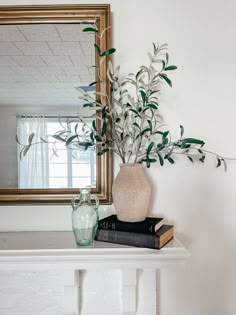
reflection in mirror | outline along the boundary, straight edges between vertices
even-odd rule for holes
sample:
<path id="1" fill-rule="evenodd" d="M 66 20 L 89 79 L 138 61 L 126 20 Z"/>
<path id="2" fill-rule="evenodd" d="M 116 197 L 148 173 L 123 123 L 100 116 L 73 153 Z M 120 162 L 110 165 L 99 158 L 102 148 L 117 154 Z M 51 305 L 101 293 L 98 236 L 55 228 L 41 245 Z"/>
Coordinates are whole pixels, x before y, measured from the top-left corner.
<path id="1" fill-rule="evenodd" d="M 32 147 L 28 150 L 23 149 L 18 145 L 17 159 L 18 161 L 18 188 L 57 188 L 96 187 L 96 153 L 94 148 L 85 151 L 72 142 L 67 147 L 64 142 L 59 142 L 54 137 L 63 137 L 56 134 L 61 134 L 68 130 L 72 132 L 76 129 L 78 134 L 84 135 L 84 124 L 78 121 L 78 117 L 60 116 L 18 116 L 17 121 L 17 135 L 21 142 L 27 143 L 30 135 L 34 134 Z"/>
<path id="2" fill-rule="evenodd" d="M 57 141 L 55 134 L 63 130 L 76 129 L 83 133 L 84 129 L 80 118 L 89 125 L 96 114 L 94 108 L 83 108 L 84 101 L 79 98 L 79 94 L 76 88 L 81 87 L 95 95 L 99 90 L 99 85 L 88 86 L 97 80 L 95 68 L 96 61 L 94 45 L 99 39 L 101 47 L 106 48 L 109 42 L 105 35 L 103 40 L 97 38 L 93 32 L 82 32 L 85 27 L 84 21 L 92 23 L 99 19 L 99 29 L 108 27 L 109 20 L 109 5 L 92 5 L 87 7 L 78 6 L 70 6 L 0 7 L 0 175 L 0 202 L 7 200 L 15 201 L 46 202 L 67 202 L 78 188 L 89 186 L 94 188 L 93 192 L 100 196 L 101 203 L 111 202 L 111 156 L 97 157 L 95 148 L 83 150 L 72 143 L 67 146 L 61 141 Z M 35 136 L 31 139 L 33 144 L 29 150 L 21 150 L 29 141 L 32 132 Z M 102 73 L 106 73 L 107 61 L 103 66 Z"/>
<path id="3" fill-rule="evenodd" d="M 90 186 L 96 186 L 95 166 L 95 151 L 82 152 L 75 148 L 66 148 L 64 143 L 57 144 L 55 139 L 49 137 L 66 127 L 66 120 L 73 120 L 69 128 L 74 128 L 79 115 L 83 116 L 82 107 L 83 103 L 79 100 L 76 86 L 88 87 L 90 83 L 95 81 L 94 64 L 95 66 L 94 35 L 85 33 L 81 30 L 86 26 L 79 24 L 48 24 L 22 25 L 6 25 L 0 27 L 0 103 L 2 122 L 1 134 L 7 135 L 6 144 L 6 150 L 2 147 L 0 169 L 1 177 L 0 188 L 72 188 Z M 16 150 L 15 132 L 16 128 L 19 141 L 26 144 L 31 133 L 35 134 L 33 142 L 40 143 L 41 138 L 48 142 L 32 146 L 27 154 L 20 156 L 20 144 Z M 59 123 L 59 116 L 63 116 L 64 122 Z"/>

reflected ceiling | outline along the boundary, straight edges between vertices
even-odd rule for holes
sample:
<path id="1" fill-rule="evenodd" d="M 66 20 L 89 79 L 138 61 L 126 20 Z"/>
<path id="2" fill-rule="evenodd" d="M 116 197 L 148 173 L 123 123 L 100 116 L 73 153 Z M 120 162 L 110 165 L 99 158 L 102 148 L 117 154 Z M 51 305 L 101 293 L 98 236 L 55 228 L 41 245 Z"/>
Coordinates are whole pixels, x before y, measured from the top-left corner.
<path id="1" fill-rule="evenodd" d="M 94 36 L 83 32 L 84 25 L 74 24 L 34 24 L 30 25 L 0 25 L 0 106 L 19 106 L 25 106 L 30 105 L 43 106 L 78 105 L 78 93 L 74 88 L 78 86 L 85 86 L 94 81 L 94 67 L 95 62 L 94 49 Z"/>

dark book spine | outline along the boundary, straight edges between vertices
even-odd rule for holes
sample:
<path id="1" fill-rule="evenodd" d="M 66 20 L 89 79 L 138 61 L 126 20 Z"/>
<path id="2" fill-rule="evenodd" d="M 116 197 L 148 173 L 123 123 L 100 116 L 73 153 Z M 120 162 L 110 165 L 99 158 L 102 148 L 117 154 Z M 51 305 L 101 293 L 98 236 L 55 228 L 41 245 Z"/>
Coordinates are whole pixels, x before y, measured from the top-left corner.
<path id="1" fill-rule="evenodd" d="M 97 235 L 96 239 L 99 241 L 108 242 L 126 245 L 138 247 L 143 247 L 148 248 L 159 249 L 160 247 L 160 239 L 154 235 L 150 235 L 137 233 L 126 232 L 120 231 L 106 230 L 98 229 Z"/>
<path id="2" fill-rule="evenodd" d="M 123 221 L 122 223 L 117 221 L 115 222 L 107 221 L 103 220 L 103 221 L 98 223 L 98 228 L 104 230 L 120 231 L 137 233 L 141 233 L 154 234 L 155 232 L 155 224 L 149 224 L 141 225 L 141 224 L 136 226 L 136 227 L 131 224 L 125 224 Z"/>

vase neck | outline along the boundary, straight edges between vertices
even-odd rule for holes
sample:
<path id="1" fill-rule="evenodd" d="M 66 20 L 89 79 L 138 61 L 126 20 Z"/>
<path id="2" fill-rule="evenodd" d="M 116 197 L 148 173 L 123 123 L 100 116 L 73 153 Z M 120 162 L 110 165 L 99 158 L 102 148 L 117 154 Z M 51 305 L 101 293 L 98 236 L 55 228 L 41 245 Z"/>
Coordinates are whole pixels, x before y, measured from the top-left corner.
<path id="1" fill-rule="evenodd" d="M 86 188 L 82 188 L 80 191 L 80 201 L 83 202 L 90 202 L 90 189 Z"/>
<path id="2" fill-rule="evenodd" d="M 133 168 L 143 168 L 143 164 L 137 163 L 124 163 L 119 165 L 120 167 L 121 168 L 126 168 L 124 167 Z"/>

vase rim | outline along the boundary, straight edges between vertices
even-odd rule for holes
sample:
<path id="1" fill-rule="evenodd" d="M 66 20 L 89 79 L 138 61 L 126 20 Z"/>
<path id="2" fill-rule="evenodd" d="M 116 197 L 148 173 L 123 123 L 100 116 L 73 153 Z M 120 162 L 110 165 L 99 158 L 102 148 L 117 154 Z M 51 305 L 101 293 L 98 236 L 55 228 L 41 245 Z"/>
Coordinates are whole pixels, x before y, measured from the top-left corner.
<path id="1" fill-rule="evenodd" d="M 118 165 L 122 168 L 123 167 L 143 167 L 143 165 L 139 163 L 122 163 Z"/>

